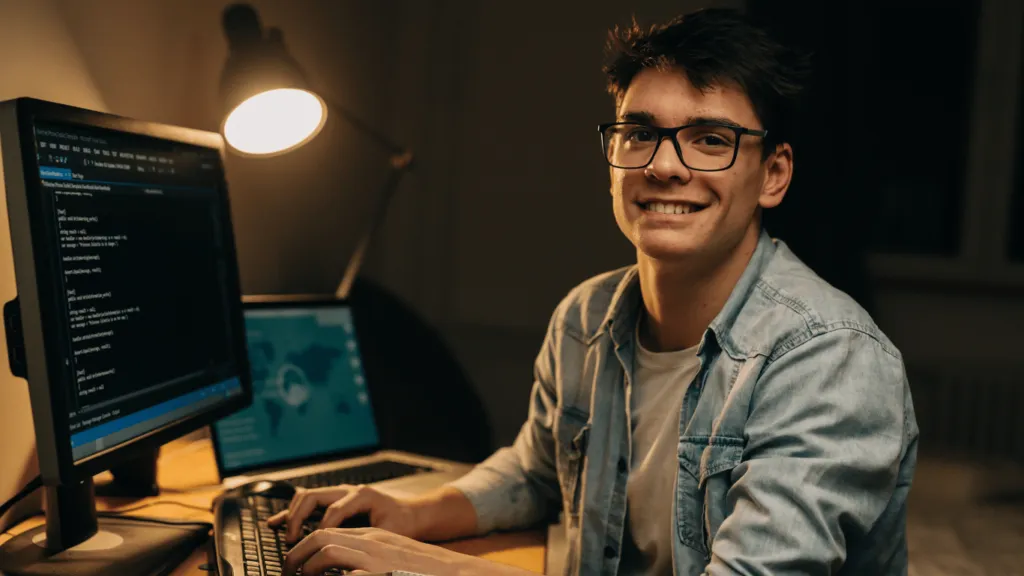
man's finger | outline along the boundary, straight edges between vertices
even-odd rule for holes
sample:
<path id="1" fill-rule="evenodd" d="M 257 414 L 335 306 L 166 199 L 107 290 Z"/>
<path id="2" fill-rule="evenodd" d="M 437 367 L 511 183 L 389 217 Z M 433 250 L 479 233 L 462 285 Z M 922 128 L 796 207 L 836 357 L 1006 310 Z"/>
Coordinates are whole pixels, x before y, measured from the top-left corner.
<path id="1" fill-rule="evenodd" d="M 320 550 L 330 543 L 329 538 L 326 532 L 321 530 L 317 530 L 305 538 L 285 553 L 283 571 L 285 575 L 291 575 L 311 557 Z"/>
<path id="2" fill-rule="evenodd" d="M 318 506 L 325 506 L 331 503 L 336 496 L 335 494 L 322 492 L 307 491 L 294 507 L 289 510 L 286 535 L 286 541 L 290 543 L 298 540 L 301 534 L 303 524 L 306 520 Z"/>
<path id="3" fill-rule="evenodd" d="M 332 504 L 330 504 L 320 523 L 320 528 L 333 528 L 339 526 L 343 521 L 352 516 L 359 513 L 368 512 L 372 509 L 372 495 L 368 490 L 360 489 L 356 489 Z"/>
<path id="4" fill-rule="evenodd" d="M 302 574 L 319 574 L 331 568 L 355 568 L 367 570 L 377 570 L 373 567 L 378 562 L 364 552 L 333 544 L 329 544 L 313 554 L 302 566 Z"/>
<path id="5" fill-rule="evenodd" d="M 300 487 L 296 487 L 296 491 L 295 493 L 289 502 L 288 508 L 272 516 L 268 520 L 268 525 L 275 526 L 286 521 L 294 507 L 303 499 L 307 489 Z"/>
<path id="6" fill-rule="evenodd" d="M 326 530 L 317 530 L 302 540 L 286 553 L 284 566 L 286 574 L 293 574 L 295 570 L 302 566 L 315 554 L 327 546 L 336 546 L 352 552 L 364 553 L 352 547 L 343 545 L 347 542 L 354 542 L 354 538 L 337 533 L 333 534 Z M 317 574 L 320 572 L 311 572 L 304 569 L 304 574 Z M 342 551 L 335 551 L 339 555 Z M 356 567 L 366 567 L 364 566 L 352 566 Z"/>
<path id="7" fill-rule="evenodd" d="M 345 485 L 341 485 L 336 487 L 307 490 L 303 501 L 296 503 L 294 507 L 290 509 L 289 518 L 289 525 L 294 519 L 300 527 L 295 529 L 296 531 L 295 535 L 290 538 L 289 542 L 295 542 L 301 535 L 301 525 L 307 521 L 316 508 L 328 506 L 337 500 L 344 497 L 351 491 L 355 489 L 355 486 Z M 314 501 L 312 507 L 304 501 L 311 499 Z M 304 511 L 300 518 L 295 517 L 299 510 Z"/>
<path id="8" fill-rule="evenodd" d="M 289 515 L 289 510 L 282 510 L 282 511 L 272 516 L 267 520 L 268 524 L 273 527 L 278 525 L 286 521 Z"/>
<path id="9" fill-rule="evenodd" d="M 288 516 L 291 516 L 298 504 L 305 498 L 305 494 L 307 490 L 301 488 L 297 488 L 295 493 L 289 503 L 287 510 L 283 511 L 288 513 Z"/>

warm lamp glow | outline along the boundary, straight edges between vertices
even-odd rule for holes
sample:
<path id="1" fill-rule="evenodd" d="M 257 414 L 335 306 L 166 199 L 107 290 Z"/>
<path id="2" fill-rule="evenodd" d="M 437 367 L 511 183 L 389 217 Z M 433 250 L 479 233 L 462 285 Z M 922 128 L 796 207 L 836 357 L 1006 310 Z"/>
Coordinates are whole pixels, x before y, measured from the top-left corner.
<path id="1" fill-rule="evenodd" d="M 308 91 L 296 89 L 275 89 L 255 95 L 242 102 L 229 113 L 224 123 L 223 134 L 229 145 L 245 154 L 262 155 L 280 153 L 300 145 L 312 138 L 320 131 L 326 119 L 326 106 L 318 96 Z"/>

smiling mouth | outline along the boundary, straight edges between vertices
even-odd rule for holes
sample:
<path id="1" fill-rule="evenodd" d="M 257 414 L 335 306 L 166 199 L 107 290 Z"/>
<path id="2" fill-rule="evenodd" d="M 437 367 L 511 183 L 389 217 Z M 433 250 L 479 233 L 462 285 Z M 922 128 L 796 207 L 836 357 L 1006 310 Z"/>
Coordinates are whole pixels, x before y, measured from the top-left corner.
<path id="1" fill-rule="evenodd" d="M 651 202 L 645 203 L 637 202 L 637 205 L 646 212 L 651 212 L 670 215 L 685 214 L 690 214 L 699 212 L 706 208 L 706 206 L 682 202 L 676 203 Z"/>

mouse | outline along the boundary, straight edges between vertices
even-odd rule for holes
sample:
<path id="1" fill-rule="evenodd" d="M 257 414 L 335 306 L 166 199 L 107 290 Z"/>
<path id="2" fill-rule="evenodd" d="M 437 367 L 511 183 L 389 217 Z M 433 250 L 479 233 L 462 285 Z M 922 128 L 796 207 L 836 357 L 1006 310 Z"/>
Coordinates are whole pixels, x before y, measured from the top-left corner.
<path id="1" fill-rule="evenodd" d="M 262 496 L 268 498 L 285 500 L 290 501 L 296 492 L 296 488 L 290 482 L 279 480 L 275 480 L 260 479 L 248 482 L 227 490 L 217 497 L 221 499 L 256 496 Z"/>
<path id="2" fill-rule="evenodd" d="M 296 488 L 289 482 L 282 480 L 269 480 L 263 479 L 253 481 L 242 485 L 237 488 L 243 496 L 262 496 L 268 498 L 287 500 L 290 501 L 296 493 Z"/>

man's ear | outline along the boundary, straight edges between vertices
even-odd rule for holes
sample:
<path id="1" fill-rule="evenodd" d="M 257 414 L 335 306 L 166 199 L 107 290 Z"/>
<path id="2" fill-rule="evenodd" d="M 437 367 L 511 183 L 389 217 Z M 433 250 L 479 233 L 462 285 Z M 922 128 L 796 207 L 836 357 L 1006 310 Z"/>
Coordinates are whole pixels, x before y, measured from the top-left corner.
<path id="1" fill-rule="evenodd" d="M 787 143 L 783 143 L 776 146 L 776 151 L 765 160 L 765 171 L 758 203 L 763 208 L 772 208 L 779 205 L 783 199 L 791 181 L 793 170 L 793 152 L 791 146 Z"/>

